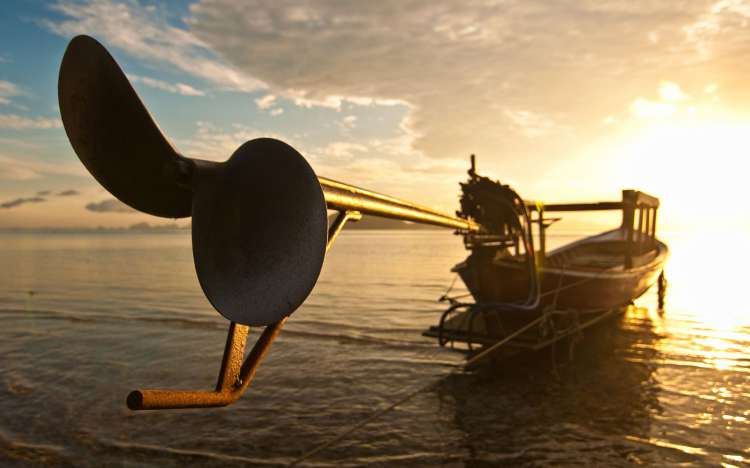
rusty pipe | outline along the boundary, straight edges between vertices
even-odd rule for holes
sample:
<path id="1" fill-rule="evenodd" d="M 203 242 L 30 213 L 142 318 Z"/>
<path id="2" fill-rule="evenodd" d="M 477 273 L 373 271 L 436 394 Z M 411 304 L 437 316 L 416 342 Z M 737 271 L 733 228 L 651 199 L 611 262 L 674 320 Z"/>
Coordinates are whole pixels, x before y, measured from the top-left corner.
<path id="1" fill-rule="evenodd" d="M 248 326 L 231 323 L 218 383 L 214 391 L 202 391 L 158 390 L 145 389 L 132 391 L 125 402 L 130 410 L 149 410 L 203 408 L 227 406 L 239 399 L 248 388 L 271 345 L 280 333 L 288 317 L 286 317 L 277 323 L 266 327 L 243 364 L 242 357 L 249 330 Z"/>
<path id="2" fill-rule="evenodd" d="M 355 210 L 363 214 L 389 218 L 456 229 L 468 232 L 477 232 L 481 229 L 478 224 L 471 220 L 449 215 L 429 208 L 393 197 L 357 187 L 323 177 L 317 177 L 323 190 L 325 201 L 329 209 L 341 211 L 348 211 Z"/>

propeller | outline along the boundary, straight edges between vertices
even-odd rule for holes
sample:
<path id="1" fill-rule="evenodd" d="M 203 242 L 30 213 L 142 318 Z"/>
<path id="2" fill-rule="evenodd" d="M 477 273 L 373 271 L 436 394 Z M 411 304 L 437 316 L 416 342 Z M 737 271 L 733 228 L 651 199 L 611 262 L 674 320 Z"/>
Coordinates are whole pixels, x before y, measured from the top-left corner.
<path id="1" fill-rule="evenodd" d="M 178 153 L 164 135 L 141 101 L 117 63 L 100 43 L 88 36 L 76 36 L 68 46 L 61 64 L 58 87 L 59 103 L 65 131 L 78 157 L 95 179 L 119 200 L 135 209 L 152 215 L 169 218 L 192 217 L 193 258 L 199 282 L 211 304 L 225 318 L 242 325 L 261 326 L 275 324 L 294 312 L 311 292 L 322 268 L 327 242 L 327 208 L 318 178 L 303 156 L 286 143 L 270 138 L 255 139 L 242 144 L 224 163 L 188 158 Z"/>

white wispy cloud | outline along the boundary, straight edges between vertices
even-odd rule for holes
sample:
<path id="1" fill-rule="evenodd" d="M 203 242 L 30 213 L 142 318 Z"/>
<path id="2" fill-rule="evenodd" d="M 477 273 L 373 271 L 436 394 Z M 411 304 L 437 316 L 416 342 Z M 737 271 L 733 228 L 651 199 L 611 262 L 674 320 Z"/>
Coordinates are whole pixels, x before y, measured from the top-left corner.
<path id="1" fill-rule="evenodd" d="M 182 152 L 191 157 L 219 161 L 226 161 L 238 147 L 247 141 L 258 138 L 267 137 L 280 139 L 295 146 L 293 139 L 276 133 L 265 131 L 241 124 L 235 124 L 227 129 L 221 128 L 210 122 L 200 121 L 196 123 L 196 129 L 191 138 L 177 142 Z"/>
<path id="2" fill-rule="evenodd" d="M 329 144 L 319 150 L 320 154 L 328 158 L 348 160 L 356 156 L 354 155 L 365 153 L 368 151 L 368 147 L 363 144 L 343 141 L 337 141 Z"/>
<path id="3" fill-rule="evenodd" d="M 271 108 L 274 104 L 276 100 L 276 96 L 272 94 L 267 94 L 263 96 L 254 100 L 255 103 L 258 109 L 265 110 Z"/>
<path id="4" fill-rule="evenodd" d="M 33 150 L 38 151 L 42 146 L 40 143 L 21 138 L 0 137 L 0 145 L 9 147 L 13 147 L 26 151 Z"/>
<path id="5" fill-rule="evenodd" d="M 698 2 L 702 11 L 690 22 L 682 27 L 688 39 L 695 47 L 704 61 L 717 53 L 726 53 L 732 50 L 744 49 L 748 38 L 747 24 L 750 17 L 750 3 L 744 0 L 719 0 L 705 3 Z"/>
<path id="6" fill-rule="evenodd" d="M 684 93 L 680 85 L 671 81 L 662 81 L 656 90 L 656 97 L 650 99 L 640 96 L 633 100 L 628 109 L 631 116 L 643 120 L 662 120 L 670 118 L 674 116 L 694 112 L 695 108 L 691 104 L 691 97 Z"/>
<path id="7" fill-rule="evenodd" d="M 29 156 L 20 156 L 9 154 L 0 154 L 0 179 L 11 180 L 18 180 L 23 181 L 37 179 L 47 176 L 57 176 L 61 175 L 72 176 L 87 176 L 84 166 L 77 161 L 65 161 L 53 163 Z"/>
<path id="8" fill-rule="evenodd" d="M 20 88 L 12 82 L 0 80 L 0 105 L 7 105 L 11 103 L 11 98 L 23 94 Z"/>
<path id="9" fill-rule="evenodd" d="M 358 116 L 352 115 L 348 115 L 341 119 L 340 124 L 342 128 L 348 129 L 352 129 L 356 127 L 357 117 Z"/>
<path id="10" fill-rule="evenodd" d="M 530 138 L 534 138 L 539 137 L 551 132 L 558 130 L 560 126 L 554 119 L 546 115 L 527 110 L 510 109 L 506 109 L 504 113 L 507 118 L 515 125 L 521 133 Z"/>
<path id="11" fill-rule="evenodd" d="M 683 92 L 679 84 L 673 82 L 667 81 L 663 81 L 660 85 L 658 91 L 660 98 L 665 101 L 676 102 L 689 100 L 691 98 Z"/>
<path id="12" fill-rule="evenodd" d="M 265 131 L 241 124 L 233 124 L 227 129 L 210 122 L 198 122 L 192 138 L 176 141 L 181 152 L 189 156 L 224 162 L 243 142 L 262 137 L 270 137 L 285 141 L 301 153 L 311 164 L 317 174 L 387 192 L 419 201 L 435 203 L 437 207 L 449 210 L 455 201 L 455 190 L 456 175 L 465 173 L 467 163 L 464 158 L 444 159 L 430 158 L 413 150 L 415 134 L 404 132 L 396 136 L 387 138 L 369 138 L 362 141 L 333 141 L 319 146 L 287 135 Z M 434 193 L 430 193 L 430 200 L 425 197 L 424 186 L 434 187 Z"/>
<path id="13" fill-rule="evenodd" d="M 5 128 L 17 130 L 36 129 L 41 129 L 62 128 L 62 123 L 59 118 L 37 117 L 27 117 L 14 114 L 0 114 L 0 128 Z"/>
<path id="14" fill-rule="evenodd" d="M 188 30 L 172 26 L 155 9 L 145 7 L 136 2 L 121 2 L 102 0 L 80 1 L 60 0 L 51 7 L 66 18 L 60 21 L 45 19 L 39 22 L 53 33 L 66 37 L 82 34 L 92 35 L 132 56 L 163 66 L 167 65 L 172 66 L 192 76 L 198 77 L 221 87 L 235 90 L 250 91 L 265 87 L 260 81 L 223 62 L 206 43 L 197 38 Z"/>
<path id="15" fill-rule="evenodd" d="M 663 119 L 674 115 L 677 110 L 677 106 L 672 103 L 660 101 L 653 101 L 642 97 L 639 97 L 634 100 L 630 106 L 630 111 L 634 117 L 645 119 Z"/>
<path id="16" fill-rule="evenodd" d="M 257 108 L 261 110 L 268 110 L 269 114 L 274 117 L 283 114 L 284 110 L 282 107 L 277 107 L 278 103 L 277 96 L 272 94 L 267 94 L 254 100 Z"/>
<path id="17" fill-rule="evenodd" d="M 149 77 L 131 74 L 127 74 L 129 80 L 134 83 L 141 83 L 147 86 L 157 89 L 176 94 L 187 96 L 205 96 L 205 92 L 183 83 L 170 83 Z"/>

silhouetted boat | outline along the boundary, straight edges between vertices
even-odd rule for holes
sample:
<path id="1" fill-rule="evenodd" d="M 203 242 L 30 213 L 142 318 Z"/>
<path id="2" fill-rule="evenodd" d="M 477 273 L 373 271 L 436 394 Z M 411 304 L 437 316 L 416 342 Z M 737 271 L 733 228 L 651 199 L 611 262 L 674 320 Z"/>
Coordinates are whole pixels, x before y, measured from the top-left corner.
<path id="1" fill-rule="evenodd" d="M 669 248 L 656 237 L 656 216 L 659 205 L 658 198 L 633 190 L 623 190 L 621 202 L 545 204 L 523 200 L 508 186 L 476 175 L 473 160 L 469 183 L 462 184 L 462 209 L 458 214 L 489 227 L 495 235 L 464 233 L 465 244 L 471 252 L 467 259 L 453 268 L 463 281 L 475 302 L 462 302 L 455 298 L 444 298 L 452 303 L 438 324 L 426 331 L 424 335 L 438 338 L 441 345 L 463 343 L 472 351 L 474 344 L 485 346 L 483 353 L 501 343 L 507 347 L 540 349 L 622 311 L 655 284 L 659 284 L 659 300 L 661 305 L 665 283 L 662 272 Z M 561 218 L 544 217 L 547 212 L 598 211 L 622 210 L 622 225 L 616 229 L 581 239 L 546 253 L 546 229 Z"/>

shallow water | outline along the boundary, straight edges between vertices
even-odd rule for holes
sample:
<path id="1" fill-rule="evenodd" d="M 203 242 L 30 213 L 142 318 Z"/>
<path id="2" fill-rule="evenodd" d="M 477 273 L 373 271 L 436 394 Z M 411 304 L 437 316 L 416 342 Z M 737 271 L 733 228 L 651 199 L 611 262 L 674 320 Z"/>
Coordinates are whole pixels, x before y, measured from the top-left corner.
<path id="1" fill-rule="evenodd" d="M 670 282 L 665 313 L 657 314 L 652 290 L 621 318 L 586 333 L 569 360 L 567 349 L 530 356 L 472 374 L 452 372 L 463 357 L 421 336 L 421 331 L 435 324 L 445 305 L 435 302 L 453 278 L 448 269 L 465 256 L 460 240 L 443 232 L 347 232 L 339 237 L 313 295 L 290 320 L 243 400 L 221 409 L 133 413 L 123 405 L 131 388 L 211 389 L 215 382 L 228 325 L 204 299 L 193 270 L 188 232 L 145 234 L 0 234 L 0 465 L 144 466 L 286 464 L 402 397 L 431 383 L 435 385 L 305 461 L 311 466 L 413 465 L 541 465 L 720 464 L 740 466 L 750 462 L 750 309 L 739 297 L 746 286 L 742 268 L 750 258 L 743 250 L 717 260 L 715 244 L 742 246 L 742 239 L 708 236 L 666 236 L 673 253 L 667 271 Z M 552 246 L 570 239 L 557 237 Z"/>

